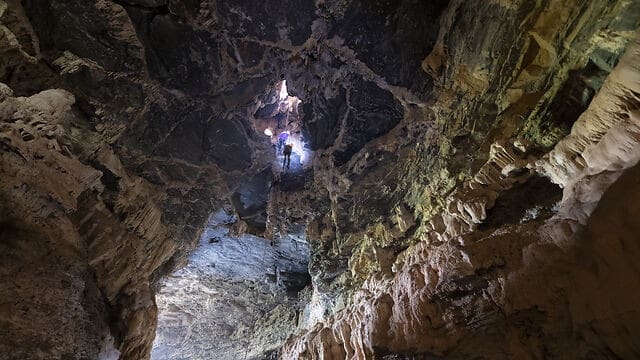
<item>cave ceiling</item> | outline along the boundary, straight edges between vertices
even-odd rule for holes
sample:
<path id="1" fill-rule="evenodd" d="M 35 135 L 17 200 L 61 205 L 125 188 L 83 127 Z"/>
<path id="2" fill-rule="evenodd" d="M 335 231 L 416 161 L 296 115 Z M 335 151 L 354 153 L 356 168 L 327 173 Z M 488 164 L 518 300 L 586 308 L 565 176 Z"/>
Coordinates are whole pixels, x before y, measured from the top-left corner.
<path id="1" fill-rule="evenodd" d="M 633 0 L 485 0 L 0 0 L 0 359 L 381 359 L 550 358 L 631 359 L 640 357 L 640 301 L 638 225 L 640 138 L 640 2 Z M 283 156 L 288 143 L 293 147 L 290 162 Z"/>

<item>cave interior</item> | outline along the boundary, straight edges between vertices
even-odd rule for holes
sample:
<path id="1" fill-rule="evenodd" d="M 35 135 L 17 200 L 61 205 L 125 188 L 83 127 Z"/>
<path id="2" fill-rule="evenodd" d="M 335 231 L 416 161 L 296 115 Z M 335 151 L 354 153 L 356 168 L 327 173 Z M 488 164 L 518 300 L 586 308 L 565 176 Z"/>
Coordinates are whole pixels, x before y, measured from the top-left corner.
<path id="1" fill-rule="evenodd" d="M 640 0 L 0 0 L 0 360 L 373 359 L 638 359 L 640 355 L 640 185 Z"/>

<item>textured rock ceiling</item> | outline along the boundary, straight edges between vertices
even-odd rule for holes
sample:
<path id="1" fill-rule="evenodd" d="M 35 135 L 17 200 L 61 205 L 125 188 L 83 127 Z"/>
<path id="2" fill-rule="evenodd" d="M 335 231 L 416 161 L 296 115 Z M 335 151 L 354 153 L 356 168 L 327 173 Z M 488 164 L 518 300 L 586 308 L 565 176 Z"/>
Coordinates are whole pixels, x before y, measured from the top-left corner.
<path id="1" fill-rule="evenodd" d="M 0 359 L 119 359 L 207 359 L 211 358 L 356 359 L 485 359 L 540 358 L 631 359 L 640 357 L 640 299 L 638 227 L 640 112 L 640 2 L 633 0 L 504 0 L 498 1 L 340 0 L 0 0 Z M 290 169 L 285 173 L 264 129 L 275 130 L 283 120 L 297 144 Z M 281 92 L 285 80 L 292 103 L 283 113 Z"/>

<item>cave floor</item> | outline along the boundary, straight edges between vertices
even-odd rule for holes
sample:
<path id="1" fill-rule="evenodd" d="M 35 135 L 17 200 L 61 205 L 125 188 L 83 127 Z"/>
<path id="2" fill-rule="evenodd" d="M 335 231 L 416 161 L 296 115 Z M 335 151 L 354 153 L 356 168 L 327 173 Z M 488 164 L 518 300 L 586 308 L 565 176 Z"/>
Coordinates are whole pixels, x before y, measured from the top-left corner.
<path id="1" fill-rule="evenodd" d="M 280 237 L 273 241 L 247 234 L 234 238 L 229 236 L 227 226 L 234 218 L 220 210 L 211 216 L 207 227 L 200 238 L 200 245 L 190 256 L 188 265 L 170 276 L 165 280 L 156 298 L 159 311 L 157 332 L 152 354 L 153 360 L 172 359 L 209 359 L 213 356 L 219 359 L 247 359 L 264 355 L 250 352 L 254 348 L 265 349 L 276 348 L 297 324 L 296 307 L 299 301 L 288 289 L 296 280 L 296 276 L 307 273 L 308 249 L 304 236 L 292 234 Z M 265 327 L 264 322 L 273 318 L 278 320 Z"/>

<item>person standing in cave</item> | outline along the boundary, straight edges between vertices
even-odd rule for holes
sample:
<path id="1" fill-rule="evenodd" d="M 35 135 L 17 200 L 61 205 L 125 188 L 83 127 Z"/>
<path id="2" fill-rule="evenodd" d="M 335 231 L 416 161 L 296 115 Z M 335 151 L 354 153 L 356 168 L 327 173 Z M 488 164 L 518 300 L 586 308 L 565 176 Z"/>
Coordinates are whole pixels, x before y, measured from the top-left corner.
<path id="1" fill-rule="evenodd" d="M 278 152 L 283 151 L 283 147 L 284 147 L 289 135 L 288 132 L 285 131 L 280 134 L 278 138 L 278 144 L 277 148 Z"/>
<path id="2" fill-rule="evenodd" d="M 289 169 L 290 165 L 291 156 L 292 152 L 292 144 L 286 144 L 283 152 L 284 156 L 283 163 L 283 170 L 284 170 L 286 164 L 286 168 Z"/>

